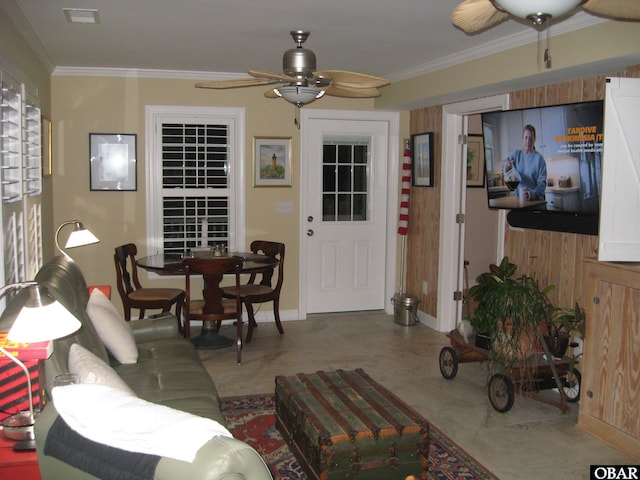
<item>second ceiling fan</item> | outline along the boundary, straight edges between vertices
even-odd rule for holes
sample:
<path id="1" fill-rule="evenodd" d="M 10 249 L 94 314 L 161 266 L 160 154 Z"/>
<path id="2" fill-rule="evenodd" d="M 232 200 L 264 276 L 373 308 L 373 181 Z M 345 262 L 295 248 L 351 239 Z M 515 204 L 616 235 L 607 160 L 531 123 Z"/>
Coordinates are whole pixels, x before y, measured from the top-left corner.
<path id="1" fill-rule="evenodd" d="M 591 14 L 613 19 L 640 21 L 640 1 L 636 0 L 495 0 L 463 0 L 454 10 L 451 16 L 451 20 L 454 25 L 469 34 L 478 33 L 494 26 L 512 17 L 520 18 L 531 22 L 535 25 L 543 25 L 553 19 L 565 16 L 574 10 L 580 8 Z"/>

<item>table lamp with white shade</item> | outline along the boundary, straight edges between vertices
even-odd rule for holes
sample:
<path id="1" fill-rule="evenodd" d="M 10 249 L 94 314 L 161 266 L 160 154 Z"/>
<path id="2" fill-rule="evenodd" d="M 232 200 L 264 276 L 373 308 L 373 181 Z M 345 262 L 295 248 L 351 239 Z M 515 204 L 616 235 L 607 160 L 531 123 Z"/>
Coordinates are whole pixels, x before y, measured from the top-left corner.
<path id="1" fill-rule="evenodd" d="M 72 258 L 60 247 L 59 238 L 62 228 L 68 225 L 75 225 L 74 229 L 71 233 L 65 245 L 65 248 L 74 248 L 99 242 L 99 240 L 96 236 L 83 226 L 83 224 L 78 220 L 74 220 L 70 221 L 65 221 L 57 228 L 55 236 L 55 244 L 58 250 L 67 258 Z"/>
<path id="2" fill-rule="evenodd" d="M 80 321 L 55 299 L 44 285 L 33 282 L 22 282 L 10 284 L 0 288 L 0 299 L 9 291 L 24 288 L 28 288 L 29 296 L 16 318 L 7 335 L 7 340 L 17 343 L 31 343 L 55 340 L 71 334 L 81 327 Z M 28 391 L 29 411 L 19 412 L 4 419 L 2 423 L 4 436 L 13 440 L 19 440 L 14 446 L 14 450 L 26 450 L 35 449 L 34 423 L 38 413 L 34 409 L 30 374 L 25 364 L 1 346 L 0 351 L 8 359 L 14 362 L 26 374 Z"/>

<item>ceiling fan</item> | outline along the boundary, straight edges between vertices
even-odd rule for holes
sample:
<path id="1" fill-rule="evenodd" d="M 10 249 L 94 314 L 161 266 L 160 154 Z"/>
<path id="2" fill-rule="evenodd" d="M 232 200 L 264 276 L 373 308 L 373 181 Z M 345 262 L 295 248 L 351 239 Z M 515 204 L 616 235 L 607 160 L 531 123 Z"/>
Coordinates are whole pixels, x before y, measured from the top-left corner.
<path id="1" fill-rule="evenodd" d="M 591 14 L 619 20 L 640 20 L 640 2 L 636 0 L 464 0 L 454 10 L 451 16 L 452 24 L 470 35 L 492 27 L 506 20 L 511 16 L 530 21 L 535 25 L 543 25 L 553 19 L 565 16 L 579 7 Z"/>
<path id="2" fill-rule="evenodd" d="M 619 20 L 640 20 L 640 1 L 636 0 L 464 0 L 452 11 L 451 20 L 454 25 L 470 35 L 490 28 L 506 20 L 511 16 L 529 21 L 536 27 L 549 27 L 550 21 L 570 14 L 579 7 L 592 14 Z M 544 63 L 547 68 L 551 68 L 551 57 L 549 47 L 549 29 L 547 28 L 547 46 L 544 50 Z M 538 35 L 538 44 L 540 49 L 540 28 Z"/>
<path id="3" fill-rule="evenodd" d="M 253 70 L 247 71 L 253 78 L 246 78 L 196 83 L 196 88 L 222 89 L 235 88 L 264 85 L 272 86 L 265 93 L 266 98 L 282 98 L 299 108 L 325 95 L 350 98 L 369 98 L 381 96 L 379 89 L 391 83 L 386 79 L 366 74 L 340 70 L 316 71 L 316 57 L 313 51 L 302 46 L 311 33 L 301 30 L 295 30 L 290 32 L 297 46 L 286 51 L 283 56 L 283 74 L 272 73 Z"/>

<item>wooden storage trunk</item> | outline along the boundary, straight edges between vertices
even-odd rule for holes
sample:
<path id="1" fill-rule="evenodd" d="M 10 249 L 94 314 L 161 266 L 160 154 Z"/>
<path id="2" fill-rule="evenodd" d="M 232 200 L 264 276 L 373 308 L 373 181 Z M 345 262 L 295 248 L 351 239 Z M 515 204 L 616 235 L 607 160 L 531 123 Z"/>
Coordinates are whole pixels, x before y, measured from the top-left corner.
<path id="1" fill-rule="evenodd" d="M 276 377 L 276 425 L 310 479 L 367 479 L 404 480 L 406 476 L 413 475 L 417 479 L 427 480 L 429 445 L 429 423 L 418 413 L 391 392 L 374 381 L 361 368 L 354 371 L 336 371 Z"/>

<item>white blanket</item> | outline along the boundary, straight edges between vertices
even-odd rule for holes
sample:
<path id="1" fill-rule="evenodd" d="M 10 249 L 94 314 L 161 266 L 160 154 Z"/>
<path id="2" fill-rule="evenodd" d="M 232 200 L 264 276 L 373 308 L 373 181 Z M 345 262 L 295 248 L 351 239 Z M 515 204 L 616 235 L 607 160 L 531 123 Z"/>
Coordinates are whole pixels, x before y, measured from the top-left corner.
<path id="1" fill-rule="evenodd" d="M 77 384 L 59 387 L 55 387 L 52 391 L 54 405 L 59 414 L 72 429 L 81 435 L 96 442 L 129 451 L 168 457 L 192 463 L 198 450 L 210 439 L 216 436 L 232 437 L 231 433 L 223 426 L 215 421 L 149 402 L 109 386 L 94 384 Z"/>

